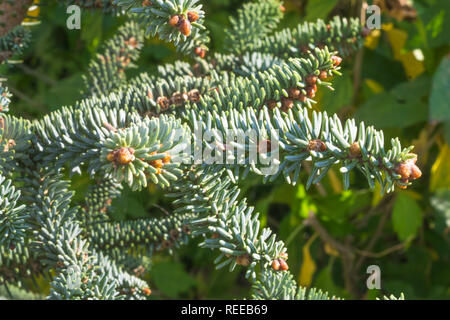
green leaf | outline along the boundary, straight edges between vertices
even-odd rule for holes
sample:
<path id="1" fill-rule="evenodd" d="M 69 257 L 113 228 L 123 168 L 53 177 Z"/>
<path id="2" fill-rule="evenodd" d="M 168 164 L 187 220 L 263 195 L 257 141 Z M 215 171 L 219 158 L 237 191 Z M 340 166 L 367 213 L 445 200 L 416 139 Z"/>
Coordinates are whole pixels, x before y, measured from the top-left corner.
<path id="1" fill-rule="evenodd" d="M 356 112 L 356 118 L 360 121 L 364 121 L 371 125 L 381 128 L 403 128 L 428 119 L 426 103 L 423 101 L 425 96 L 429 93 L 430 81 L 429 77 L 422 76 L 410 81 L 404 82 L 397 85 L 389 92 L 383 92 L 373 96 L 365 102 L 361 108 Z"/>
<path id="2" fill-rule="evenodd" d="M 437 216 L 438 220 L 441 220 L 446 226 L 450 228 L 450 189 L 439 189 L 431 199 L 431 204 L 437 212 Z M 443 232 L 444 228 L 439 228 Z"/>
<path id="3" fill-rule="evenodd" d="M 397 127 L 404 128 L 427 119 L 427 106 L 422 102 L 418 100 L 409 102 L 396 98 L 392 93 L 382 93 L 372 97 L 358 110 L 355 116 L 358 121 L 364 121 L 369 124 L 379 128 L 393 128 Z"/>
<path id="4" fill-rule="evenodd" d="M 327 111 L 329 114 L 337 112 L 339 109 L 350 104 L 351 102 L 353 90 L 352 86 L 352 82 L 350 77 L 348 73 L 342 75 L 344 76 L 333 78 L 333 85 L 334 91 L 328 90 L 323 90 L 323 96 L 320 102 L 322 106 L 322 110 Z"/>
<path id="5" fill-rule="evenodd" d="M 433 82 L 432 87 L 430 98 L 430 120 L 437 120 L 441 121 L 450 120 L 450 103 L 449 105 L 450 97 L 450 57 L 445 57 L 441 62 L 433 78 Z"/>
<path id="6" fill-rule="evenodd" d="M 154 282 L 157 287 L 163 294 L 168 296 L 172 298 L 177 298 L 179 294 L 185 292 L 196 283 L 194 278 L 187 273 L 184 269 L 182 263 L 172 262 L 163 262 L 155 265 L 152 269 L 152 278 Z"/>
<path id="7" fill-rule="evenodd" d="M 318 18 L 325 19 L 337 3 L 337 0 L 309 0 L 306 7 L 306 13 L 305 20 L 310 21 L 318 19 Z"/>
<path id="8" fill-rule="evenodd" d="M 450 34 L 448 31 L 450 28 L 450 1 L 434 1 L 434 3 L 424 10 L 418 10 L 419 16 L 416 23 L 417 30 L 411 29 L 409 38 L 406 49 L 425 48 L 435 48 L 446 45 L 450 42 Z"/>
<path id="9" fill-rule="evenodd" d="M 422 210 L 414 199 L 404 193 L 400 193 L 397 198 L 393 209 L 392 220 L 393 228 L 400 240 L 405 241 L 410 239 L 414 237 L 422 224 Z"/>

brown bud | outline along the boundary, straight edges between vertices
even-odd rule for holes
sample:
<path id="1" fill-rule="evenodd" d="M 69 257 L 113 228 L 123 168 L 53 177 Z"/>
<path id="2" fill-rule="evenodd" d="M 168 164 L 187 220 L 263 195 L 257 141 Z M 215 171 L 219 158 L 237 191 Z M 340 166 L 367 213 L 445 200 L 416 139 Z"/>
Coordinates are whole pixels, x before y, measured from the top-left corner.
<path id="1" fill-rule="evenodd" d="M 305 103 L 307 99 L 306 95 L 305 95 L 302 93 L 301 93 L 298 100 L 304 103 Z"/>
<path id="2" fill-rule="evenodd" d="M 163 96 L 159 97 L 158 97 L 156 102 L 160 105 L 162 111 L 164 111 L 168 109 L 169 107 L 169 99 L 167 97 Z"/>
<path id="3" fill-rule="evenodd" d="M 183 105 L 183 104 L 188 98 L 188 96 L 179 92 L 174 92 L 170 100 L 170 104 L 174 104 L 175 106 L 179 106 Z"/>
<path id="4" fill-rule="evenodd" d="M 280 263 L 278 259 L 274 259 L 276 260 L 273 260 L 271 265 L 273 270 L 278 271 L 280 268 Z"/>
<path id="5" fill-rule="evenodd" d="M 162 160 L 163 163 L 166 164 L 170 163 L 171 157 L 170 155 L 166 153 L 166 155 Z"/>
<path id="6" fill-rule="evenodd" d="M 317 80 L 317 76 L 315 75 L 308 75 L 306 78 L 307 85 L 308 84 L 312 86 L 313 84 L 314 86 Z"/>
<path id="7" fill-rule="evenodd" d="M 417 179 L 421 177 L 422 173 L 418 166 L 417 167 L 414 163 L 411 167 L 411 170 L 410 179 L 414 179 L 413 180 Z"/>
<path id="8" fill-rule="evenodd" d="M 135 37 L 131 37 L 128 41 L 124 41 L 126 42 L 124 43 L 132 48 L 135 48 L 139 46 L 139 44 L 136 38 Z"/>
<path id="9" fill-rule="evenodd" d="M 134 155 L 133 157 L 134 151 L 134 149 L 133 148 L 121 147 L 121 148 L 115 151 L 115 162 L 122 165 L 125 165 L 133 161 L 134 159 Z"/>
<path id="10" fill-rule="evenodd" d="M 196 47 L 195 50 L 195 54 L 201 58 L 203 59 L 204 58 L 206 54 L 206 50 L 200 47 Z"/>
<path id="11" fill-rule="evenodd" d="M 280 252 L 280 257 L 285 260 L 289 259 L 288 258 L 288 254 L 285 252 L 281 253 Z"/>
<path id="12" fill-rule="evenodd" d="M 277 102 L 274 100 L 268 100 L 267 99 L 266 104 L 269 110 L 274 110 L 277 106 Z"/>
<path id="13" fill-rule="evenodd" d="M 407 185 L 403 185 L 397 184 L 397 186 L 401 189 L 407 189 L 408 186 Z M 406 184 L 410 181 L 408 179 L 401 179 L 401 182 Z"/>
<path id="14" fill-rule="evenodd" d="M 179 29 L 181 33 L 187 37 L 188 36 L 191 34 L 191 24 L 188 20 L 184 19 L 183 18 L 180 22 Z"/>
<path id="15" fill-rule="evenodd" d="M 349 148 L 349 153 L 350 157 L 354 158 L 358 158 L 361 157 L 361 150 L 358 142 L 354 142 Z"/>
<path id="16" fill-rule="evenodd" d="M 310 140 L 307 147 L 307 150 L 312 151 L 320 152 L 324 152 L 327 148 L 324 142 L 319 139 L 314 139 L 316 140 Z"/>
<path id="17" fill-rule="evenodd" d="M 316 90 L 315 92 L 314 87 L 308 87 L 306 88 L 307 96 L 307 97 L 312 98 L 316 97 L 315 96 Z"/>
<path id="18" fill-rule="evenodd" d="M 215 239 L 219 238 L 219 233 L 216 232 L 211 235 L 211 239 Z"/>
<path id="19" fill-rule="evenodd" d="M 148 0 L 144 0 L 142 3 L 143 8 L 144 7 L 153 5 L 152 4 L 152 2 Z"/>
<path id="20" fill-rule="evenodd" d="M 342 61 L 342 58 L 338 56 L 332 56 L 331 59 L 334 66 L 339 66 Z"/>
<path id="21" fill-rule="evenodd" d="M 108 153 L 107 157 L 106 157 L 108 161 L 113 162 L 115 158 L 114 153 L 114 151 L 112 151 Z"/>
<path id="22" fill-rule="evenodd" d="M 198 20 L 199 19 L 199 15 L 196 12 L 190 11 L 187 14 L 188 19 L 190 22 L 194 22 Z"/>
<path id="23" fill-rule="evenodd" d="M 421 177 L 422 173 L 415 163 L 416 163 L 417 159 L 417 156 L 415 157 L 407 160 L 403 162 L 398 164 L 395 168 L 395 172 L 401 175 L 402 180 L 407 180 L 408 182 L 410 178 L 413 180 L 418 178 Z"/>
<path id="24" fill-rule="evenodd" d="M 279 6 L 279 7 L 282 12 L 285 12 L 286 10 L 284 6 L 282 5 Z"/>
<path id="25" fill-rule="evenodd" d="M 320 73 L 319 78 L 322 80 L 326 79 L 328 77 L 328 73 L 324 70 L 323 69 Z"/>
<path id="26" fill-rule="evenodd" d="M 186 224 L 182 226 L 182 230 L 184 233 L 189 235 L 191 233 L 191 229 L 189 225 Z"/>
<path id="27" fill-rule="evenodd" d="M 171 238 L 174 240 L 178 239 L 179 235 L 179 231 L 176 229 L 171 229 L 169 233 Z"/>
<path id="28" fill-rule="evenodd" d="M 154 160 L 150 161 L 150 163 L 154 168 L 158 169 L 163 167 L 163 163 L 162 159 L 156 159 L 158 160 Z"/>
<path id="29" fill-rule="evenodd" d="M 278 259 L 280 265 L 280 269 L 283 271 L 287 271 L 289 268 L 289 267 L 285 260 L 283 259 Z"/>
<path id="30" fill-rule="evenodd" d="M 236 264 L 244 266 L 249 266 L 251 262 L 251 258 L 250 255 L 246 254 L 244 254 L 237 257 L 236 258 Z"/>
<path id="31" fill-rule="evenodd" d="M 200 94 L 199 90 L 195 89 L 193 89 L 188 92 L 188 99 L 192 102 L 198 102 L 200 99 Z"/>
<path id="32" fill-rule="evenodd" d="M 406 162 L 402 163 L 400 163 L 400 164 L 396 166 L 395 171 L 403 178 L 401 179 L 405 179 L 409 178 L 410 174 L 411 174 L 411 170 L 410 165 Z"/>
<path id="33" fill-rule="evenodd" d="M 180 22 L 180 16 L 178 15 L 174 15 L 168 20 L 170 21 L 168 21 L 170 25 L 174 27 L 178 27 L 178 26 Z"/>
<path id="34" fill-rule="evenodd" d="M 144 287 L 142 290 L 143 294 L 148 296 L 151 295 L 151 289 L 147 287 Z"/>
<path id="35" fill-rule="evenodd" d="M 282 107 L 281 105 L 281 110 L 285 112 L 288 112 L 289 109 L 293 108 L 294 104 L 292 99 L 287 99 L 289 98 L 282 97 L 281 99 Z"/>
<path id="36" fill-rule="evenodd" d="M 288 90 L 289 97 L 293 99 L 297 100 L 299 99 L 301 94 L 301 90 L 299 88 L 293 87 Z"/>
<path id="37" fill-rule="evenodd" d="M 300 51 L 304 54 L 308 53 L 310 50 L 310 49 L 307 45 L 304 45 L 300 46 Z"/>
<path id="38" fill-rule="evenodd" d="M 5 145 L 4 146 L 3 152 L 7 152 L 12 148 L 17 145 L 16 144 L 16 143 L 14 139 L 9 139 Z"/>

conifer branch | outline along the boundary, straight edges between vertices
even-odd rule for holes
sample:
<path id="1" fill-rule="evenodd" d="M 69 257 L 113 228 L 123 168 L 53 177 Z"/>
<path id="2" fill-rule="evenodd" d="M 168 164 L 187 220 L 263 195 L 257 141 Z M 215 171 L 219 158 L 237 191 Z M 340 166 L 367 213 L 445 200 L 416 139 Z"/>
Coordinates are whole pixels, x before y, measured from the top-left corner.
<path id="1" fill-rule="evenodd" d="M 126 79 L 125 70 L 129 68 L 136 67 L 133 63 L 139 58 L 139 49 L 142 47 L 144 35 L 138 24 L 133 22 L 129 22 L 119 28 L 116 35 L 105 44 L 101 54 L 98 54 L 96 60 L 90 61 L 89 68 L 87 75 L 83 76 L 86 88 L 88 91 L 89 95 L 104 95 L 127 84 Z"/>
<path id="2" fill-rule="evenodd" d="M 142 1 L 132 0 L 98 1 L 70 1 L 88 7 L 102 6 L 105 10 L 130 11 L 132 19 L 140 19 L 149 34 L 175 44 L 180 51 L 190 54 L 194 64 L 180 61 L 158 67 L 158 74 L 154 76 L 142 73 L 134 79 L 127 79 L 124 72 L 137 59 L 145 35 L 134 21 L 120 27 L 117 35 L 106 43 L 97 59 L 91 62 L 85 80 L 87 90 L 84 99 L 69 107 L 64 107 L 33 122 L 8 115 L 10 96 L 5 88 L 0 88 L 0 280 L 19 286 L 22 278 L 44 275 L 51 280 L 50 299 L 145 299 L 151 292 L 147 284 L 130 269 L 139 258 L 167 249 L 171 252 L 195 236 L 204 237 L 200 247 L 217 249 L 216 268 L 228 267 L 230 271 L 241 265 L 252 285 L 252 299 L 330 299 L 328 294 L 317 290 L 298 287 L 289 270 L 286 245 L 267 227 L 262 228 L 258 215 L 240 194 L 237 182 L 251 172 L 262 175 L 264 182 L 272 182 L 281 175 L 290 184 L 299 183 L 302 161 L 310 162 L 312 168 L 306 180 L 306 187 L 319 182 L 333 165 L 339 166 L 345 190 L 350 187 L 350 173 L 354 168 L 364 174 L 371 189 L 379 181 L 382 193 L 406 187 L 421 174 L 411 147 L 402 148 L 398 139 L 392 139 L 390 148 L 385 146 L 383 132 L 349 118 L 346 122 L 324 112 L 310 111 L 317 90 L 323 86 L 331 90 L 330 76 L 339 74 L 341 59 L 360 47 L 364 33 L 358 20 L 335 17 L 328 25 L 321 20 L 301 24 L 294 30 L 275 31 L 283 11 L 279 0 L 268 0 L 246 4 L 238 12 L 227 35 L 228 54 L 206 55 L 209 38 L 204 26 L 204 13 L 197 0 Z M 175 208 L 169 216 L 117 222 L 106 213 L 113 198 L 119 196 L 123 185 L 139 191 L 151 184 L 166 188 Z M 97 182 L 89 187 L 82 209 L 75 204 L 69 182 L 62 176 L 66 170 L 71 174 L 86 172 Z M 180 151 L 199 149 L 219 155 L 221 162 L 191 163 L 195 156 Z M 212 141 L 195 136 L 198 131 L 210 131 L 214 138 L 226 137 L 230 131 L 244 140 Z M 8 36 L 0 38 L 0 50 L 12 50 L 14 44 Z M 256 153 L 262 164 L 239 154 L 238 150 Z M 267 172 L 267 161 L 279 151 L 273 162 L 275 169 Z M 245 134 L 251 130 L 257 131 L 261 142 Z M 13 32 L 25 32 L 18 26 Z"/>
<path id="3" fill-rule="evenodd" d="M 114 0 L 114 4 L 121 7 L 135 15 L 140 22 L 146 27 L 146 35 L 157 36 L 163 40 L 174 43 L 180 51 L 186 53 L 190 52 L 193 53 L 193 49 L 202 45 L 206 45 L 209 40 L 204 25 L 204 12 L 201 5 L 198 4 L 198 0 L 170 0 L 166 1 L 160 0 L 147 1 L 135 0 Z"/>

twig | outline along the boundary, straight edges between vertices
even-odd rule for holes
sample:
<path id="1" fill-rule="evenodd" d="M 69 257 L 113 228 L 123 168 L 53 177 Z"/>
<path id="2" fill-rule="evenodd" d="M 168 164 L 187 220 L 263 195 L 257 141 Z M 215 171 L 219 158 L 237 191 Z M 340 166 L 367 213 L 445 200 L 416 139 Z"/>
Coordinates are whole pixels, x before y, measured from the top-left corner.
<path id="1" fill-rule="evenodd" d="M 23 100 L 29 104 L 43 112 L 45 112 L 47 111 L 42 105 L 37 103 L 31 98 L 19 90 L 15 88 L 8 84 L 8 88 L 11 92 L 14 95 Z"/>
<path id="2" fill-rule="evenodd" d="M 152 204 L 152 206 L 157 208 L 161 210 L 165 215 L 170 216 L 170 213 L 164 208 L 163 207 L 156 204 Z"/>
<path id="3" fill-rule="evenodd" d="M 374 234 L 370 240 L 365 250 L 363 251 L 369 252 L 371 251 L 378 240 L 381 237 L 383 229 L 387 221 L 390 216 L 391 210 L 393 203 L 392 199 L 396 199 L 393 196 L 390 201 L 389 201 L 384 213 L 381 217 Z M 366 256 L 362 255 L 357 261 L 355 266 L 355 270 L 359 270 L 362 265 L 362 264 L 366 258 Z"/>
<path id="4" fill-rule="evenodd" d="M 308 217 L 304 220 L 304 224 L 312 227 L 323 241 L 330 244 L 334 248 L 339 251 L 342 259 L 342 263 L 344 271 L 344 277 L 345 287 L 347 291 L 356 296 L 357 294 L 354 283 L 353 263 L 354 259 L 354 251 L 349 244 L 343 244 L 338 241 L 329 234 L 316 217 L 314 212 L 310 211 Z"/>
<path id="5" fill-rule="evenodd" d="M 376 258 L 380 258 L 398 250 L 404 249 L 405 245 L 404 243 L 400 243 L 393 246 L 382 251 L 377 253 L 371 252 L 369 252 L 365 250 L 358 250 L 357 248 L 356 252 L 360 255 L 365 257 Z"/>
<path id="6" fill-rule="evenodd" d="M 313 211 L 310 211 L 308 217 L 303 221 L 304 225 L 310 226 L 318 233 L 320 237 L 324 242 L 328 243 L 337 250 L 341 252 L 341 253 L 345 253 L 350 255 L 353 256 L 354 254 L 353 250 L 350 247 L 343 244 L 338 241 L 330 235 L 327 231 L 320 223 L 320 222 L 315 215 Z"/>
<path id="7" fill-rule="evenodd" d="M 287 239 L 286 239 L 285 243 L 286 247 L 290 244 L 295 237 L 306 225 L 304 224 L 299 224 L 291 233 Z"/>
<path id="8" fill-rule="evenodd" d="M 17 66 L 25 72 L 25 73 L 30 75 L 48 84 L 49 85 L 53 86 L 57 84 L 57 83 L 58 82 L 44 74 L 40 73 L 33 69 L 22 63 L 21 64 L 17 64 Z"/>

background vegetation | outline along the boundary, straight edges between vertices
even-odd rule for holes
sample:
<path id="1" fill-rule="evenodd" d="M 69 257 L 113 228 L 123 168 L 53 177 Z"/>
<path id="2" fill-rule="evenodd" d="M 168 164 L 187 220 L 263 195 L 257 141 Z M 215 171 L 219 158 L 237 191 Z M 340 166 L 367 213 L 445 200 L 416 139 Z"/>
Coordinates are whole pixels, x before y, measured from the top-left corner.
<path id="1" fill-rule="evenodd" d="M 407 299 L 450 299 L 450 293 L 450 54 L 450 1 L 430 0 L 381 0 L 373 1 L 383 9 L 381 30 L 374 30 L 367 39 L 363 50 L 344 61 L 343 76 L 333 80 L 336 92 L 319 92 L 317 109 L 337 114 L 342 118 L 355 117 L 384 130 L 386 140 L 399 135 L 402 145 L 414 144 L 423 176 L 409 188 L 381 197 L 378 192 L 369 191 L 362 175 L 353 176 L 353 191 L 344 191 L 336 169 L 332 169 L 320 185 L 306 192 L 302 184 L 294 187 L 281 182 L 272 186 L 261 185 L 258 179 L 249 178 L 242 183 L 243 193 L 262 215 L 263 225 L 269 225 L 288 245 L 289 265 L 301 285 L 318 287 L 341 297 L 371 299 L 384 293 L 398 295 L 403 291 Z M 23 56 L 23 63 L 11 67 L 4 65 L 0 67 L 0 74 L 7 79 L 6 84 L 14 95 L 12 113 L 33 119 L 65 105 L 70 105 L 81 98 L 82 75 L 104 40 L 109 39 L 126 19 L 94 11 L 83 10 L 81 30 L 67 30 L 65 7 L 54 5 L 44 5 L 32 13 L 40 18 L 41 24 L 33 28 L 33 42 Z M 196 242 L 171 255 L 155 255 L 145 266 L 148 280 L 152 287 L 152 298 L 229 299 L 244 297 L 248 294 L 248 284 L 243 275 L 213 268 L 214 252 L 199 250 Z M 285 0 L 286 16 L 279 27 L 294 26 L 300 22 L 337 15 L 360 16 L 361 0 Z M 138 194 L 127 190 L 113 204 L 115 218 L 120 219 L 170 214 L 171 206 L 160 190 L 151 186 Z M 228 19 L 242 3 L 237 0 L 203 0 L 206 14 L 206 26 L 211 30 L 212 50 L 222 50 L 224 43 L 223 27 L 229 24 Z M 139 71 L 154 72 L 158 65 L 182 58 L 171 45 L 156 39 L 148 39 L 138 63 Z M 381 270 L 381 290 L 368 290 L 366 285 L 368 265 L 378 265 Z M 88 185 L 88 177 L 78 176 L 74 186 L 80 201 Z M 43 280 L 34 284 L 41 289 L 49 290 L 48 284 Z M 309 212 L 314 212 L 317 220 L 308 220 Z"/>

